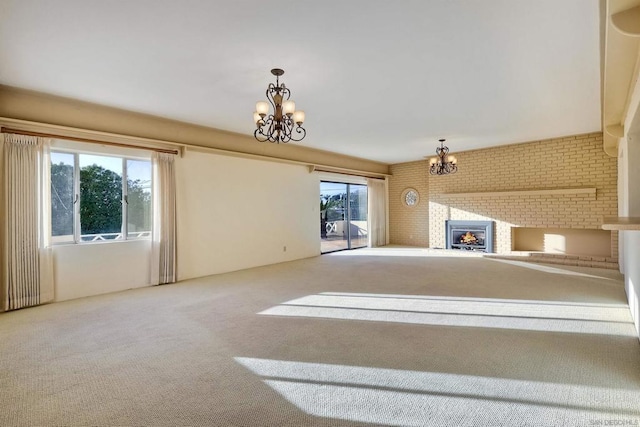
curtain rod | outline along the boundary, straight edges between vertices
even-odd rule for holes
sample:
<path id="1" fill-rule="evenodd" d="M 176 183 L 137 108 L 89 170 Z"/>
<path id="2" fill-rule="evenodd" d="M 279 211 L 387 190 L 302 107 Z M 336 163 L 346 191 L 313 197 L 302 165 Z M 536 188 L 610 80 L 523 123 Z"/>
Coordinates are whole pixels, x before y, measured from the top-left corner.
<path id="1" fill-rule="evenodd" d="M 154 143 L 180 146 L 179 151 L 174 151 L 167 149 L 157 149 L 156 151 L 166 152 L 183 155 L 188 150 L 216 153 L 222 155 L 266 161 L 271 161 L 289 164 L 305 166 L 309 168 L 309 172 L 313 172 L 316 168 L 336 173 L 368 177 L 379 179 L 383 179 L 392 175 L 388 173 L 349 169 L 333 166 L 319 164 L 315 164 L 310 161 L 295 160 L 240 151 L 236 151 L 191 143 L 181 143 L 169 141 L 157 140 L 149 140 L 152 145 Z M 99 139 L 103 134 L 110 138 L 122 138 L 126 140 L 133 138 L 137 140 L 147 140 L 147 138 L 133 137 L 128 135 L 114 134 L 71 127 L 47 124 L 4 117 L 0 115 L 0 132 L 10 132 L 80 141 L 94 141 L 98 144 L 117 144 L 120 146 L 151 150 L 155 149 L 144 145 L 137 145 L 134 141 L 131 146 L 124 143 L 114 143 L 86 138 L 81 138 L 69 137 L 62 135 L 25 131 L 1 125 L 6 123 L 10 126 L 14 123 L 20 126 L 27 126 L 36 128 L 45 126 L 46 130 L 53 128 L 54 133 L 57 129 L 62 129 L 63 132 L 72 131 L 90 132 L 97 135 Z"/>
<path id="2" fill-rule="evenodd" d="M 368 172 L 349 169 L 336 168 L 328 166 L 313 165 L 309 165 L 309 172 L 324 172 L 344 175 L 355 176 L 372 179 L 384 180 L 388 176 L 392 176 L 387 174 L 377 174 Z"/>
<path id="3" fill-rule="evenodd" d="M 152 151 L 177 155 L 180 151 L 176 150 L 148 147 L 136 145 L 98 140 L 51 134 L 34 132 L 4 127 L 0 127 L 0 133 L 9 133 L 30 136 L 61 139 L 75 141 L 120 147 L 140 149 Z"/>

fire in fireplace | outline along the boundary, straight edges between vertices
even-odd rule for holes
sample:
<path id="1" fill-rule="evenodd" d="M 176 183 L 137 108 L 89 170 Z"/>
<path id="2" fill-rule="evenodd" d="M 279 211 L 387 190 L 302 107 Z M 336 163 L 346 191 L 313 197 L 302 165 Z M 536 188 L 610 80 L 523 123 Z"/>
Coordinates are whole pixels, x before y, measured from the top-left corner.
<path id="1" fill-rule="evenodd" d="M 469 245 L 475 245 L 480 243 L 480 240 L 473 234 L 469 231 L 468 230 L 465 234 L 460 237 L 460 239 L 459 243 Z"/>
<path id="2" fill-rule="evenodd" d="M 446 232 L 446 245 L 447 249 L 464 250 L 486 252 L 493 252 L 493 233 L 494 221 L 475 221 L 445 220 Z"/>

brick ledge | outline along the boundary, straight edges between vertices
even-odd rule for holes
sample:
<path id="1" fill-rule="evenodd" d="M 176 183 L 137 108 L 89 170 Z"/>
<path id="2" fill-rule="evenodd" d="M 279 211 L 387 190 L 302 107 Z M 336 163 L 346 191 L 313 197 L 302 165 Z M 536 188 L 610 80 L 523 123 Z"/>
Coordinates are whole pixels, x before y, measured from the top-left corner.
<path id="1" fill-rule="evenodd" d="M 532 252 L 517 252 L 515 251 L 507 254 L 485 254 L 486 257 L 501 259 L 513 260 L 540 263 L 555 264 L 573 266 L 612 269 L 619 269 L 617 258 L 608 257 L 588 256 Z"/>

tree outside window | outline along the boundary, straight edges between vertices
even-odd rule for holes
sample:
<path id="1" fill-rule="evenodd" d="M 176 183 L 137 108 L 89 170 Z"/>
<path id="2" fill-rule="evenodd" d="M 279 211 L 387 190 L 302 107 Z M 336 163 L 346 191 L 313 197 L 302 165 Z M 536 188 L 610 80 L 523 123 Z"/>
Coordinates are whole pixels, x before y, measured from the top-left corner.
<path id="1" fill-rule="evenodd" d="M 149 237 L 151 228 L 151 163 L 147 160 L 130 159 L 74 153 L 52 152 L 51 178 L 52 234 L 54 241 L 76 241 L 74 230 L 79 230 L 79 241 L 114 240 Z"/>

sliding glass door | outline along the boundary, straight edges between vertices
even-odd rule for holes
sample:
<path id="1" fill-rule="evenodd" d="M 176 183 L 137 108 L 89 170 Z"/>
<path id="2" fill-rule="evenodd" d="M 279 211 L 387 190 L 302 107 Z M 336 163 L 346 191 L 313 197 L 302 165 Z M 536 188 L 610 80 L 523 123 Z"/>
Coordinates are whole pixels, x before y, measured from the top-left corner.
<path id="1" fill-rule="evenodd" d="M 353 249 L 367 246 L 368 242 L 367 223 L 367 186 L 363 185 L 322 181 L 320 185 L 320 218 L 321 252 L 324 253 L 348 249 Z"/>

